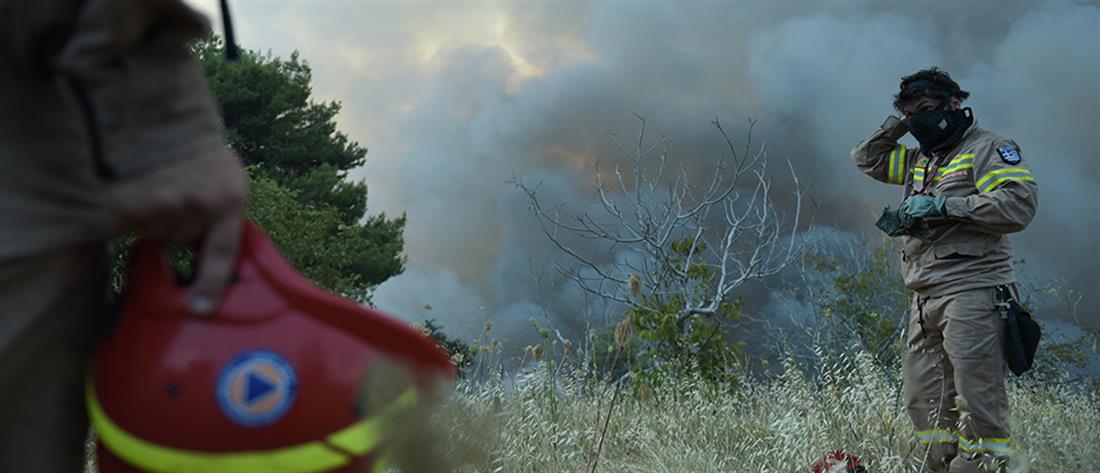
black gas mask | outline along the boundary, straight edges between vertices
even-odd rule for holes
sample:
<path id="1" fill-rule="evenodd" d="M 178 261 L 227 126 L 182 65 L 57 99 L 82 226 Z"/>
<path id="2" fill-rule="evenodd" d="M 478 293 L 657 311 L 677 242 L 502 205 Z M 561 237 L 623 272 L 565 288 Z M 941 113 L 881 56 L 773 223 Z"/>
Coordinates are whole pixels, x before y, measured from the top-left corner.
<path id="1" fill-rule="evenodd" d="M 936 152 L 955 144 L 973 122 L 972 112 L 969 107 L 952 111 L 947 109 L 949 101 L 945 99 L 939 106 L 934 109 L 912 114 L 908 120 L 909 131 L 920 144 L 921 151 L 928 154 Z"/>

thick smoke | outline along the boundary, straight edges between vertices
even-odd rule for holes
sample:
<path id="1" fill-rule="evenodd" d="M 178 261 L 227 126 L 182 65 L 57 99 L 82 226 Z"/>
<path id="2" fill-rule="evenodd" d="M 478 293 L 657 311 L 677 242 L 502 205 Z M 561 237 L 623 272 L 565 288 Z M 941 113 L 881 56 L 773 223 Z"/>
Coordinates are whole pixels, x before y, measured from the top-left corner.
<path id="1" fill-rule="evenodd" d="M 849 160 L 850 146 L 874 130 L 891 111 L 890 100 L 901 76 L 932 65 L 944 66 L 973 96 L 969 103 L 983 126 L 1017 140 L 1041 182 L 1041 211 L 1031 228 L 1013 239 L 1033 278 L 1061 278 L 1085 294 L 1097 293 L 1100 184 L 1100 8 L 1093 4 L 960 3 L 911 4 L 852 2 L 821 4 L 682 4 L 678 2 L 536 4 L 366 4 L 339 2 L 242 2 L 235 8 L 242 46 L 286 55 L 296 48 L 313 65 L 317 97 L 343 101 L 340 127 L 370 148 L 367 165 L 358 173 L 370 186 L 371 210 L 408 214 L 407 246 L 409 270 L 378 289 L 376 304 L 413 321 L 437 317 L 448 331 L 470 338 L 490 318 L 507 341 L 523 343 L 533 335 L 526 321 L 532 316 L 574 333 L 602 320 L 577 289 L 561 283 L 551 268 L 562 256 L 548 243 L 510 179 L 543 183 L 542 195 L 551 202 L 568 201 L 578 209 L 591 204 L 591 166 L 596 159 L 615 156 L 608 132 L 632 137 L 637 125 L 632 112 L 648 117 L 650 132 L 674 137 L 673 155 L 690 163 L 705 163 L 721 154 L 723 145 L 708 122 L 718 115 L 738 135 L 747 116 L 759 120 L 755 137 L 768 140 L 772 158 L 791 158 L 803 181 L 812 181 L 818 222 L 878 238 L 871 224 L 882 205 L 900 200 L 900 191 L 862 177 Z"/>

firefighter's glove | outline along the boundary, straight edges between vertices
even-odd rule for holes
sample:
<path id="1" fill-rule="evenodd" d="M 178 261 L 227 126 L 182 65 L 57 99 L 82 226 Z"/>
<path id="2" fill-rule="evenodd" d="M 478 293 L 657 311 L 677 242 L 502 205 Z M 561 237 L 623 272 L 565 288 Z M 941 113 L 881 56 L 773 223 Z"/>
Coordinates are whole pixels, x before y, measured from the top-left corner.
<path id="1" fill-rule="evenodd" d="M 909 216 L 905 211 L 905 204 L 900 207 L 888 207 L 884 208 L 883 212 L 875 226 L 891 237 L 906 236 L 913 236 L 925 240 L 930 240 L 932 233 L 930 225 L 922 219 Z"/>
<path id="2" fill-rule="evenodd" d="M 921 194 L 911 196 L 904 201 L 900 207 L 904 214 L 910 218 L 918 219 L 941 218 L 946 217 L 946 211 L 945 207 L 946 199 L 942 196 L 933 197 Z"/>

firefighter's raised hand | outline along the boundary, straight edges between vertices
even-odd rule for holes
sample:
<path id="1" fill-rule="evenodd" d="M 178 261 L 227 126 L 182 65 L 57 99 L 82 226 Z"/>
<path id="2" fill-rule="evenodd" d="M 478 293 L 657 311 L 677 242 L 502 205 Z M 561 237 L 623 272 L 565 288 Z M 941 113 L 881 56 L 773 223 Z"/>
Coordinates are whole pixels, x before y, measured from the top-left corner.
<path id="1" fill-rule="evenodd" d="M 239 249 L 246 195 L 246 179 L 242 168 L 235 156 L 224 147 L 192 158 L 179 160 L 141 176 L 114 184 L 109 197 L 115 218 L 115 229 L 117 233 L 133 232 L 142 237 L 170 244 L 194 245 L 202 249 L 196 277 L 191 287 L 192 311 L 202 316 L 213 310 L 231 276 Z"/>

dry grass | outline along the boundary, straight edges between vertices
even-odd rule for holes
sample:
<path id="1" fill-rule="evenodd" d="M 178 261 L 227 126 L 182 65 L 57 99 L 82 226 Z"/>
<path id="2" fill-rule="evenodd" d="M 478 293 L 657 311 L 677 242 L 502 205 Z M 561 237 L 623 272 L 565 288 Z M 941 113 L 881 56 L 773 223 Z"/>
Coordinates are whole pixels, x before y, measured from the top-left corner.
<path id="1" fill-rule="evenodd" d="M 683 378 L 654 390 L 622 388 L 611 416 L 596 470 L 602 472 L 810 472 L 810 465 L 827 450 L 842 448 L 861 456 L 872 473 L 916 472 L 924 451 L 913 439 L 912 428 L 899 403 L 897 376 L 876 368 L 865 354 L 824 363 L 814 382 L 793 366 L 765 381 L 754 381 L 723 389 Z M 580 376 L 552 375 L 550 370 L 537 369 L 508 381 L 463 382 L 429 420 L 409 418 L 401 420 L 405 448 L 395 452 L 397 461 L 408 471 L 518 472 L 589 472 L 614 391 L 611 383 Z M 1010 383 L 1016 450 L 1010 473 L 1100 472 L 1100 392 L 1079 386 L 1032 380 L 1027 383 Z M 96 471 L 90 458 L 88 472 Z"/>
<path id="2" fill-rule="evenodd" d="M 654 392 L 624 389 L 612 415 L 597 469 L 603 472 L 808 472 L 812 463 L 828 449 L 842 448 L 862 456 L 871 472 L 916 472 L 924 450 L 914 441 L 911 426 L 898 401 L 896 378 L 874 367 L 866 355 L 825 364 L 816 384 L 792 367 L 764 382 L 746 382 L 730 391 L 682 379 Z M 498 381 L 464 384 L 435 419 L 438 435 L 452 444 L 451 458 L 463 458 L 466 464 L 457 470 L 476 472 L 589 472 L 613 389 L 606 383 L 580 383 L 534 371 L 509 385 Z M 1100 472 L 1100 394 L 1078 387 L 1033 381 L 1029 386 L 1014 381 L 1010 386 L 1017 448 L 1011 472 Z M 484 446 L 479 454 L 471 454 L 479 444 Z"/>

